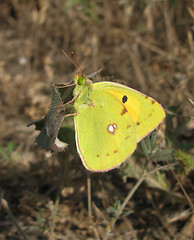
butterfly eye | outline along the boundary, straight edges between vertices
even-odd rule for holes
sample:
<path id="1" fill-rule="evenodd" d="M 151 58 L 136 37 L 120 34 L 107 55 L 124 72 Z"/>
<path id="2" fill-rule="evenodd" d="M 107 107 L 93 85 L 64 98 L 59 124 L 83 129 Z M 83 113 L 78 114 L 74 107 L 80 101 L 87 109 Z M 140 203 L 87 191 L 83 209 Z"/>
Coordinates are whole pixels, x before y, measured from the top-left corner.
<path id="1" fill-rule="evenodd" d="M 122 99 L 123 104 L 124 103 L 127 102 L 128 98 L 125 94 Z"/>
<path id="2" fill-rule="evenodd" d="M 78 77 L 77 83 L 80 87 L 81 86 L 85 83 L 85 78 L 83 76 L 79 76 L 81 77 Z"/>

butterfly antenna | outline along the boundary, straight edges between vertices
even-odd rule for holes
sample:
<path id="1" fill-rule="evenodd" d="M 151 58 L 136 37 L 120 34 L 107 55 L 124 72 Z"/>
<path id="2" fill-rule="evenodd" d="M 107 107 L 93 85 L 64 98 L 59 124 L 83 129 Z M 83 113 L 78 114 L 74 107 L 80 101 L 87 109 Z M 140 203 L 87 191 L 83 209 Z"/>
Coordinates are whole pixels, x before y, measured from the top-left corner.
<path id="1" fill-rule="evenodd" d="M 75 62 L 78 67 L 78 68 L 80 71 L 83 76 L 83 73 L 80 66 L 78 61 L 74 53 L 75 52 L 71 52 L 72 57 L 74 58 Z"/>
<path id="2" fill-rule="evenodd" d="M 63 53 L 72 63 L 80 72 L 83 76 L 83 73 L 80 66 L 79 65 L 77 59 L 75 57 L 73 51 L 71 54 L 73 57 L 75 61 L 75 62 L 70 58 L 64 50 L 62 50 Z"/>

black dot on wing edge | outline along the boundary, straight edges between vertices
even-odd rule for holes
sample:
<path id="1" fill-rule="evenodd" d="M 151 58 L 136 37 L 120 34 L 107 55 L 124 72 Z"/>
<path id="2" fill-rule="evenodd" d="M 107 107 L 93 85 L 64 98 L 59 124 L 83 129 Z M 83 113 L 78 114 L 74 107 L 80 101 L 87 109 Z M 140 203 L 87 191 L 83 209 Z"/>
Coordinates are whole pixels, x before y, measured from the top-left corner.
<path id="1" fill-rule="evenodd" d="M 127 102 L 128 98 L 125 94 L 122 99 L 123 104 L 124 103 Z"/>

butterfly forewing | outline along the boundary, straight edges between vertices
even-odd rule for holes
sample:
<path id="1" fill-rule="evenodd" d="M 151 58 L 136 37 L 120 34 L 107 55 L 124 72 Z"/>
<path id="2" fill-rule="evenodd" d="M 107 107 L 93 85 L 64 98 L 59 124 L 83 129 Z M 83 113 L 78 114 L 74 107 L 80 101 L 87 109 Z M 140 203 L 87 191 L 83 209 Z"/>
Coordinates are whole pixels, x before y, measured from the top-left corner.
<path id="1" fill-rule="evenodd" d="M 120 101 L 126 108 L 132 120 L 135 127 L 137 142 L 138 142 L 157 127 L 162 121 L 165 117 L 165 113 L 164 110 L 160 104 L 156 101 L 150 97 L 147 96 L 135 90 L 120 84 L 108 82 L 102 82 L 94 84 L 95 88 L 102 89 L 108 92 Z"/>

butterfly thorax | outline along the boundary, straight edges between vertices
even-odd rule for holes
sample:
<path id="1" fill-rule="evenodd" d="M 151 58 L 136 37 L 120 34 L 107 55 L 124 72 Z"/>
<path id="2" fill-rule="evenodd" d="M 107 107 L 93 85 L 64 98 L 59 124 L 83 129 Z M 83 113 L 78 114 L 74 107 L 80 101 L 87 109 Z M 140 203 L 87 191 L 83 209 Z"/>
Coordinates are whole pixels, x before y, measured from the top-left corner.
<path id="1" fill-rule="evenodd" d="M 80 75 L 76 74 L 74 81 L 76 84 L 76 86 L 73 92 L 74 97 L 76 97 L 75 100 L 74 104 L 74 108 L 77 110 L 79 105 L 86 104 L 90 103 L 89 96 L 92 90 L 92 81 L 88 79 L 85 75 Z"/>

